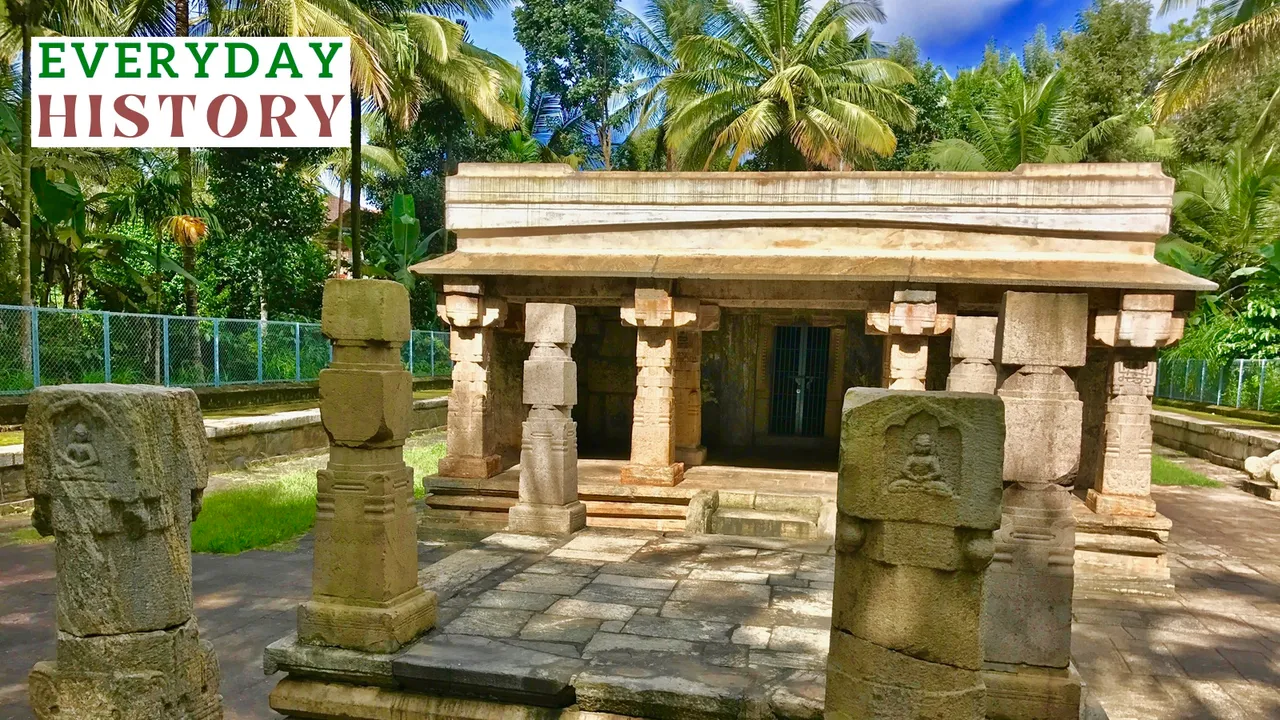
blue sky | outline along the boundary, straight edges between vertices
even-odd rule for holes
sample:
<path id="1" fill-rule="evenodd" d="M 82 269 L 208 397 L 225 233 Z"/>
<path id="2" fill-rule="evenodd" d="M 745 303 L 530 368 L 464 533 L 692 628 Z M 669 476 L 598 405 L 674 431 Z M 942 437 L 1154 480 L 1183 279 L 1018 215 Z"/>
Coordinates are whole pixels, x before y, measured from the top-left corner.
<path id="1" fill-rule="evenodd" d="M 920 45 L 924 56 L 952 71 L 977 64 L 981 59 L 984 46 L 992 38 L 1000 45 L 1020 53 L 1023 43 L 1033 35 L 1037 25 L 1044 24 L 1052 37 L 1058 29 L 1072 27 L 1079 11 L 1091 4 L 1091 0 L 882 0 L 889 21 L 874 30 L 875 38 L 889 43 L 902 33 L 913 35 Z M 491 20 L 470 22 L 472 42 L 523 66 L 523 50 L 514 39 L 511 12 L 502 10 Z M 638 12 L 645 0 L 622 0 L 623 6 Z M 1165 29 L 1172 17 L 1158 17 L 1152 24 L 1159 29 Z M 1192 11 L 1184 10 L 1179 15 L 1188 17 Z"/>

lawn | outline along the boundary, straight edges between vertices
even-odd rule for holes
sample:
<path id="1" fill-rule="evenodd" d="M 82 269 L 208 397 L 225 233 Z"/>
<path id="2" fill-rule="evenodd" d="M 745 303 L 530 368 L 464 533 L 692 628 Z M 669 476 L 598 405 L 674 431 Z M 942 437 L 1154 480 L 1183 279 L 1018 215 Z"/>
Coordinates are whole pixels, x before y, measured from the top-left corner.
<path id="1" fill-rule="evenodd" d="M 1152 456 L 1152 484 L 1166 486 L 1188 486 L 1217 488 L 1223 487 L 1223 483 L 1211 479 L 1160 456 Z"/>
<path id="2" fill-rule="evenodd" d="M 233 554 L 257 548 L 267 548 L 297 539 L 310 530 L 315 520 L 316 475 L 314 471 L 302 470 L 284 474 L 252 479 L 205 496 L 202 512 L 192 527 L 192 551 L 199 552 Z M 405 448 L 405 462 L 414 468 L 414 494 L 416 498 L 423 498 L 422 477 L 435 473 L 439 459 L 444 455 L 445 443 L 439 441 Z"/>

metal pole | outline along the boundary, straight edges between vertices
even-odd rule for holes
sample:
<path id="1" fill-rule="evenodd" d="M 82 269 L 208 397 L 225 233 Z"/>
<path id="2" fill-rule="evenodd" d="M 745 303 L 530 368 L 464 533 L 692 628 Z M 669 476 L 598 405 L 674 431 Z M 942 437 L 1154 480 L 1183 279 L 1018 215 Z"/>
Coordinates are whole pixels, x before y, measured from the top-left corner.
<path id="1" fill-rule="evenodd" d="M 411 376 L 416 377 L 416 369 L 414 363 L 414 331 L 411 329 L 408 352 L 408 368 L 411 374 Z"/>
<path id="2" fill-rule="evenodd" d="M 103 332 L 104 382 L 108 383 L 112 382 L 111 352 L 110 337 L 110 314 L 103 312 Z"/>
<path id="3" fill-rule="evenodd" d="M 434 331 L 430 336 L 431 342 L 430 341 L 431 376 L 436 377 L 436 346 L 437 342 Z"/>
<path id="4" fill-rule="evenodd" d="M 1201 376 L 1199 386 L 1198 401 L 1202 403 L 1204 402 L 1204 393 L 1207 376 L 1207 360 L 1201 360 Z"/>
<path id="5" fill-rule="evenodd" d="M 257 382 L 262 383 L 264 378 L 263 367 L 263 330 L 264 322 L 260 320 L 257 324 Z"/>
<path id="6" fill-rule="evenodd" d="M 1261 411 L 1263 403 L 1264 390 L 1266 379 L 1266 370 L 1267 360 L 1263 359 L 1261 362 L 1261 367 L 1259 375 L 1259 386 L 1257 400 L 1257 409 Z"/>
<path id="7" fill-rule="evenodd" d="M 1215 403 L 1216 406 L 1220 406 L 1225 383 L 1225 367 L 1220 367 L 1217 372 L 1218 376 L 1218 385 Z"/>
<path id="8" fill-rule="evenodd" d="M 1235 407 L 1240 408 L 1240 399 L 1243 387 L 1244 361 L 1242 360 L 1237 360 L 1238 366 L 1237 389 L 1236 394 Z"/>
<path id="9" fill-rule="evenodd" d="M 1191 373 L 1191 367 L 1190 360 L 1184 360 L 1184 379 L 1182 387 L 1182 400 L 1188 400 L 1188 390 Z"/>
<path id="10" fill-rule="evenodd" d="M 213 322 L 213 362 L 214 368 L 213 383 L 215 387 L 221 385 L 220 368 L 220 320 L 214 317 Z"/>
<path id="11" fill-rule="evenodd" d="M 162 320 L 163 363 L 163 383 L 167 388 L 170 384 L 170 359 L 169 336 L 169 316 L 164 316 Z"/>
<path id="12" fill-rule="evenodd" d="M 39 335 L 39 317 L 38 308 L 34 307 L 30 307 L 31 321 L 29 324 L 30 330 L 31 355 L 33 382 L 33 387 L 40 387 L 41 383 L 40 358 Z"/>
<path id="13" fill-rule="evenodd" d="M 294 332 L 295 350 L 295 381 L 301 381 L 301 350 L 300 327 L 300 323 L 295 322 Z"/>

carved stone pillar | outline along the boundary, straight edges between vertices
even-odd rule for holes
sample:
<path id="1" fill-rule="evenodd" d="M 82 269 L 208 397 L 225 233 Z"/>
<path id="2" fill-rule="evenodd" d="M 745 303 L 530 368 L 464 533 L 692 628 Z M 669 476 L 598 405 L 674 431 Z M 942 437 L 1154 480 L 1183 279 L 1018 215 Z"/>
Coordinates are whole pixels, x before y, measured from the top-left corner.
<path id="1" fill-rule="evenodd" d="M 389 281 L 330 279 L 325 285 L 321 331 L 333 342 L 334 360 L 319 376 L 322 422 L 330 439 L 329 465 L 318 472 L 312 599 L 298 608 L 298 638 L 301 643 L 383 653 L 393 652 L 434 626 L 437 597 L 417 584 L 417 544 L 413 503 L 413 470 L 403 462 L 403 444 L 409 432 L 412 403 L 412 376 L 401 365 L 401 346 L 410 336 L 408 293 L 401 284 Z"/>
<path id="2" fill-rule="evenodd" d="M 701 375 L 702 332 L 717 330 L 719 326 L 719 306 L 700 305 L 698 313 L 698 321 L 692 329 L 677 330 L 675 338 L 675 358 L 673 362 L 675 415 L 675 459 L 687 468 L 705 463 L 707 452 L 702 443 L 702 408 Z"/>
<path id="3" fill-rule="evenodd" d="M 951 343 L 952 368 L 947 380 L 947 390 L 953 392 L 996 393 L 998 372 L 994 364 L 998 317 L 970 316 L 956 316 Z"/>
<path id="4" fill-rule="evenodd" d="M 453 362 L 452 387 L 448 403 L 446 454 L 439 462 L 439 474 L 448 477 L 488 479 L 502 470 L 495 403 L 490 396 L 490 365 L 494 350 L 493 329 L 504 323 L 507 307 L 505 301 L 485 297 L 482 284 L 463 278 L 453 278 L 444 283 L 441 303 L 437 307 L 438 314 L 451 326 L 450 356 Z"/>
<path id="5" fill-rule="evenodd" d="M 1078 468 L 1083 411 L 1073 381 L 1062 368 L 1084 365 L 1088 330 L 1088 295 L 1006 292 L 1001 310 L 996 341 L 998 362 L 1018 369 L 1004 381 L 997 393 L 1005 402 L 1006 435 L 1003 472 L 1005 482 L 1000 529 L 995 534 L 995 555 L 987 574 L 985 592 L 984 655 L 989 704 L 988 716 L 996 719 L 1079 718 L 1080 682 L 1070 658 L 1071 607 L 1074 577 L 1074 525 L 1071 495 L 1062 484 L 1074 478 Z"/>
<path id="6" fill-rule="evenodd" d="M 675 381 L 673 364 L 675 359 L 675 337 L 677 329 L 696 327 L 699 305 L 695 299 L 674 298 L 664 289 L 638 288 L 633 299 L 621 308 L 622 321 L 637 328 L 637 362 L 638 370 L 631 442 L 631 461 L 622 469 L 621 480 L 624 484 L 674 486 L 683 480 L 684 465 L 675 459 Z"/>
<path id="7" fill-rule="evenodd" d="M 856 388 L 847 393 L 842 430 L 840 475 L 837 493 L 836 566 L 825 707 L 826 717 L 840 720 L 945 718 L 959 720 L 983 720 L 986 716 L 982 636 L 984 571 L 992 557 L 992 533 L 1000 524 L 1004 423 L 1002 403 L 997 398 Z"/>
<path id="8" fill-rule="evenodd" d="M 35 389 L 26 416 L 26 472 L 35 507 L 31 522 L 42 536 L 54 535 L 56 564 L 56 660 L 37 662 L 28 677 L 30 708 L 39 720 L 187 718 L 222 719 L 218 663 L 210 642 L 200 639 L 192 601 L 190 525 L 200 511 L 202 494 L 207 481 L 207 446 L 197 398 L 191 390 L 119 385 L 73 385 Z"/>
<path id="9" fill-rule="evenodd" d="M 572 407 L 577 403 L 577 368 L 571 357 L 571 348 L 576 339 L 576 314 L 573 305 L 561 304 L 528 303 L 525 307 L 525 340 L 534 344 L 528 359 L 524 364 L 523 402 L 531 407 L 524 423 L 520 467 L 519 503 L 509 510 L 509 528 L 515 531 L 561 535 L 569 534 L 586 527 L 586 507 L 578 501 L 577 448 L 576 424 L 571 418 Z"/>
<path id="10" fill-rule="evenodd" d="M 906 289 L 895 291 L 893 301 L 875 306 L 868 310 L 866 317 L 867 334 L 886 335 L 882 376 L 882 384 L 889 389 L 924 391 L 928 364 L 928 337 L 949 333 L 954 323 L 955 314 L 939 311 L 936 292 L 932 290 Z"/>

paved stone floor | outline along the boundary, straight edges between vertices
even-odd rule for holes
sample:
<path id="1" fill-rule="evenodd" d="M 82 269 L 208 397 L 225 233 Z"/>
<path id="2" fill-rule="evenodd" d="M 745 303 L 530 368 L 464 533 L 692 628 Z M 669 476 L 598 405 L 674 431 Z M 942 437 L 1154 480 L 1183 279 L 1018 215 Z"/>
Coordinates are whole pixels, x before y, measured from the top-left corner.
<path id="1" fill-rule="evenodd" d="M 723 662 L 813 664 L 818 655 L 830 570 L 822 556 L 749 548 L 736 560 L 731 549 L 700 548 L 701 561 L 686 561 L 687 573 L 658 584 L 636 581 L 625 563 L 576 556 L 573 546 L 559 547 L 560 557 L 530 562 L 511 562 L 537 548 L 517 552 L 489 543 L 459 550 L 452 546 L 422 547 L 423 579 L 428 585 L 458 587 L 442 603 L 441 623 L 448 634 L 504 635 L 504 642 L 563 642 L 581 654 L 607 652 L 615 645 L 688 643 L 700 652 L 725 653 Z M 1115 598 L 1080 600 L 1076 604 L 1073 649 L 1079 669 L 1113 720 L 1174 720 L 1280 717 L 1280 507 L 1234 489 L 1157 487 L 1153 491 L 1161 511 L 1174 521 L 1171 545 L 1177 594 L 1171 598 Z M 265 699 L 279 677 L 264 677 L 261 668 L 262 648 L 293 630 L 296 604 L 307 596 L 310 583 L 310 542 L 305 540 L 291 552 L 256 551 L 230 557 L 198 555 L 193 560 L 197 612 L 203 636 L 212 641 L 219 656 L 228 719 L 275 718 Z M 27 718 L 24 678 L 35 661 L 53 657 L 53 556 L 50 544 L 0 546 L 0 720 Z M 537 562 L 553 561 L 595 568 L 587 575 L 536 571 Z M 681 608 L 698 603 L 715 608 L 724 617 L 678 617 Z M 756 631 L 767 619 L 786 631 Z M 688 626 L 662 621 L 665 607 L 667 620 L 697 621 Z M 780 573 L 760 562 L 785 563 Z M 656 542 L 683 545 L 676 537 Z M 1214 476 L 1230 483 L 1229 471 Z M 586 553 L 609 553 L 597 546 Z"/>

